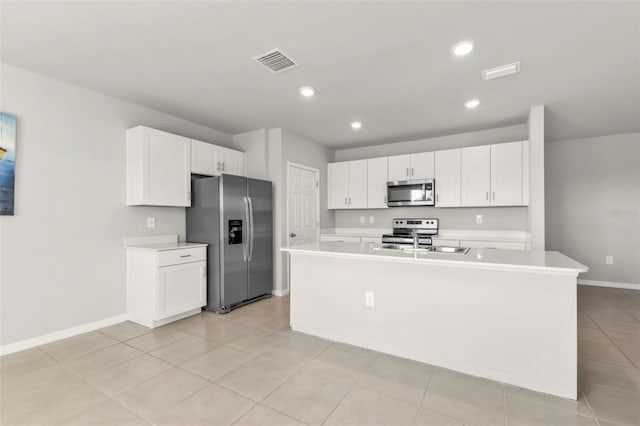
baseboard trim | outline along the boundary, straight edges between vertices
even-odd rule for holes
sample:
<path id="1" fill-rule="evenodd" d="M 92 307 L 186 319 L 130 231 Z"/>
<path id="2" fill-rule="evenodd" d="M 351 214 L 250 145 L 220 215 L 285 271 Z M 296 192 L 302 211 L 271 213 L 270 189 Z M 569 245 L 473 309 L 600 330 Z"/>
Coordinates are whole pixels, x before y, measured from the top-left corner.
<path id="1" fill-rule="evenodd" d="M 0 346 L 0 356 L 6 355 L 35 347 L 78 335 L 123 322 L 128 319 L 127 313 L 120 315 L 93 322 L 59 331 L 36 337 Z"/>
<path id="2" fill-rule="evenodd" d="M 625 289 L 636 290 L 640 291 L 640 284 L 636 283 L 627 283 L 615 282 L 592 280 L 578 279 L 577 281 L 579 285 L 592 286 L 614 288 Z"/>
<path id="3" fill-rule="evenodd" d="M 286 290 L 273 290 L 272 293 L 275 296 L 285 296 L 289 294 L 289 289 L 284 289 Z"/>

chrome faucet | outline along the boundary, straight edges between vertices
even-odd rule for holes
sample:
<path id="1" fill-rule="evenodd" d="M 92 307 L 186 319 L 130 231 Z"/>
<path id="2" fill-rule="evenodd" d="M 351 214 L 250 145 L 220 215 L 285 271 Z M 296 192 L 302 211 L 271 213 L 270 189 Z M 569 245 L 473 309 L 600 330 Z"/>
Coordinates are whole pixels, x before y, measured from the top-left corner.
<path id="1" fill-rule="evenodd" d="M 414 249 L 418 249 L 419 247 L 419 237 L 418 230 L 414 228 L 413 230 L 412 228 L 413 246 Z"/>

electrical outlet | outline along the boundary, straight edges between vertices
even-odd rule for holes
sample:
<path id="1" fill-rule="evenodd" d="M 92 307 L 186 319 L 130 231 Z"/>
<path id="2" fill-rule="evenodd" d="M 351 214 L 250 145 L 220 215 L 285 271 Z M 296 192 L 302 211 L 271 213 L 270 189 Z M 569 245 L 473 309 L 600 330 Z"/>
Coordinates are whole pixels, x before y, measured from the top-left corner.
<path id="1" fill-rule="evenodd" d="M 367 291 L 366 293 L 365 291 L 365 306 L 368 307 L 375 307 L 375 294 L 376 293 Z"/>
<path id="2" fill-rule="evenodd" d="M 155 228 L 156 224 L 156 218 L 154 217 L 147 217 L 146 223 L 148 228 Z"/>
<path id="3" fill-rule="evenodd" d="M 370 215 L 369 218 L 369 224 L 373 224 L 375 220 L 374 216 Z"/>
<path id="4" fill-rule="evenodd" d="M 476 215 L 476 220 L 475 218 L 476 224 L 483 224 L 483 215 Z"/>
<path id="5" fill-rule="evenodd" d="M 611 265 L 614 264 L 614 257 L 610 255 L 609 255 L 605 257 L 605 262 L 607 265 Z"/>
<path id="6" fill-rule="evenodd" d="M 360 216 L 360 224 L 364 224 L 365 222 L 365 216 Z"/>

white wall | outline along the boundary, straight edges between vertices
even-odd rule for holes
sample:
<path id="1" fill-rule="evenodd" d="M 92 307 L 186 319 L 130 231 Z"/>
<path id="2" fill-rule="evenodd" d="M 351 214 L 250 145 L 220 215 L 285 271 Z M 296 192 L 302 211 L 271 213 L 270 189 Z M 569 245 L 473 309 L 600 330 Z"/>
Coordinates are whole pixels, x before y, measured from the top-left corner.
<path id="1" fill-rule="evenodd" d="M 582 279 L 623 283 L 640 284 L 640 133 L 632 133 L 547 143 L 545 147 L 546 213 L 546 233 L 547 249 L 559 251 L 589 267 L 589 272 L 580 275 Z M 614 256 L 614 265 L 605 264 L 606 255 Z"/>
<path id="2" fill-rule="evenodd" d="M 171 234 L 185 235 L 184 208 L 126 207 L 125 129 L 140 124 L 231 147 L 232 139 L 230 135 L 152 110 L 7 65 L 2 63 L 0 109 L 18 116 L 15 216 L 0 217 L 0 345 L 11 343 L 126 313 L 125 254 L 121 238 L 128 236 Z M 157 228 L 149 229 L 144 226 L 147 215 L 156 217 Z"/>
<path id="3" fill-rule="evenodd" d="M 527 214 L 527 207 L 455 208 L 413 207 L 401 208 L 350 210 L 335 210 L 335 226 L 342 228 L 356 228 L 360 227 L 379 228 L 391 228 L 392 217 L 436 217 L 440 219 L 440 226 L 444 229 L 522 230 L 528 230 Z M 339 150 L 335 152 L 335 161 L 343 161 L 439 150 L 522 140 L 527 140 L 527 128 L 525 124 L 517 125 L 460 134 L 380 145 L 368 147 Z M 483 224 L 479 225 L 475 223 L 475 217 L 479 214 L 483 215 Z M 360 224 L 360 216 L 365 216 L 365 224 Z M 374 224 L 369 224 L 369 216 L 374 216 Z"/>
<path id="4" fill-rule="evenodd" d="M 233 135 L 233 142 L 234 146 L 246 154 L 246 173 L 247 177 L 264 180 L 268 178 L 268 160 L 267 137 L 267 129 L 260 129 L 253 131 L 247 132 L 240 134 Z"/>

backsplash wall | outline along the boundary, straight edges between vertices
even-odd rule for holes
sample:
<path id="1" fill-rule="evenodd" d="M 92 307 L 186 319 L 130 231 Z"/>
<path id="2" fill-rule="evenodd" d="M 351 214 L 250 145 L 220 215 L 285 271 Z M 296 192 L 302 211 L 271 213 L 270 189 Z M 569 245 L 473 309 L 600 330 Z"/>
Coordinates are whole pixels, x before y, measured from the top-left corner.
<path id="1" fill-rule="evenodd" d="M 527 207 L 497 207 L 475 208 L 446 208 L 424 207 L 395 207 L 384 209 L 340 210 L 335 210 L 335 228 L 391 228 L 392 218 L 405 218 L 409 217 L 428 218 L 437 218 L 441 221 L 439 225 L 441 229 L 487 230 L 507 230 L 522 231 L 527 230 L 527 222 L 528 218 Z M 483 224 L 476 224 L 476 215 L 483 215 Z M 365 216 L 365 224 L 360 224 L 360 216 Z M 374 224 L 369 223 L 369 216 L 374 216 Z"/>

